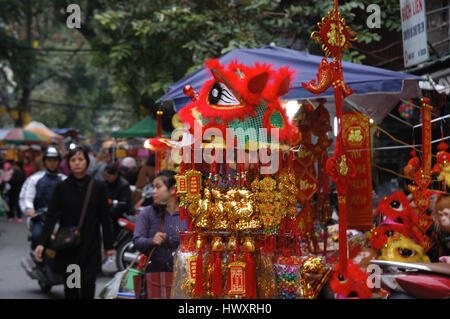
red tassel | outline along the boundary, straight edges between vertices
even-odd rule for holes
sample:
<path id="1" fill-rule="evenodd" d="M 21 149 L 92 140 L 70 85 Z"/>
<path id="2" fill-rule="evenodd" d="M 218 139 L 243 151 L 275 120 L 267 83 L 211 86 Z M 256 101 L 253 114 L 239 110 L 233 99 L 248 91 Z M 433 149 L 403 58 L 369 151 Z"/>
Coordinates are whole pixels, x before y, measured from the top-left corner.
<path id="1" fill-rule="evenodd" d="M 186 213 L 186 209 L 184 205 L 179 207 L 180 219 L 182 220 L 186 220 L 187 218 Z"/>
<path id="2" fill-rule="evenodd" d="M 216 256 L 214 265 L 213 280 L 213 286 L 212 284 L 213 290 L 213 295 L 216 296 L 221 296 L 222 294 L 222 265 L 220 256 L 220 252 L 215 252 Z"/>
<path id="3" fill-rule="evenodd" d="M 193 227 L 192 218 L 187 214 L 186 213 L 186 217 L 187 227 L 188 225 L 187 230 L 189 232 L 193 232 L 194 228 Z"/>
<path id="4" fill-rule="evenodd" d="M 347 222 L 346 207 L 345 203 L 339 203 L 339 246 L 338 251 L 339 249 L 339 262 L 341 273 L 345 276 L 347 276 L 347 267 L 348 263 L 347 259 Z"/>
<path id="5" fill-rule="evenodd" d="M 196 268 L 196 276 L 194 293 L 196 296 L 201 297 L 203 294 L 203 267 L 202 254 L 201 249 L 198 253 Z"/>
<path id="6" fill-rule="evenodd" d="M 256 285 L 255 268 L 255 264 L 249 252 L 246 252 L 245 255 L 245 287 L 247 295 L 247 298 L 252 299 L 256 299 Z"/>

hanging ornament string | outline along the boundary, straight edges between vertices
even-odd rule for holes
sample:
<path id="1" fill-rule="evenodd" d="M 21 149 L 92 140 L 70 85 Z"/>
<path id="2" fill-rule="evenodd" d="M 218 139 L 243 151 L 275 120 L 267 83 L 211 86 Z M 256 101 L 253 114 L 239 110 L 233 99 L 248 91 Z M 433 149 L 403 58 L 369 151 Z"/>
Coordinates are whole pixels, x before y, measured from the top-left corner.
<path id="1" fill-rule="evenodd" d="M 215 169 L 214 167 L 215 171 L 215 185 L 217 188 L 219 181 L 220 175 L 220 171 L 219 173 L 218 168 L 217 157 L 215 157 L 215 161 L 214 163 Z"/>
<path id="2" fill-rule="evenodd" d="M 338 170 L 339 177 L 337 181 L 338 185 L 339 217 L 339 263 L 342 274 L 345 278 L 347 275 L 347 270 L 348 258 L 347 253 L 348 249 L 347 240 L 347 225 L 346 202 L 346 196 L 347 184 L 349 177 L 346 172 L 344 175 L 339 168 Z M 336 109 L 336 113 L 338 124 L 337 144 L 341 146 L 336 147 L 337 154 L 335 154 L 339 167 L 344 160 L 346 155 L 343 142 L 342 131 L 342 117 L 343 97 L 342 86 L 337 86 L 333 85 L 335 98 Z M 343 79 L 342 72 L 342 57 L 340 45 L 337 45 L 337 54 L 338 66 L 337 64 L 338 72 L 334 82 L 336 82 Z M 338 6 L 338 0 L 334 0 L 334 16 L 336 20 L 337 30 L 337 41 L 340 43 L 341 35 Z M 349 158 L 347 163 L 351 163 Z"/>
<path id="3" fill-rule="evenodd" d="M 234 185 L 233 184 L 232 180 L 230 167 L 229 163 L 226 163 L 227 173 L 228 178 L 228 182 L 227 183 L 230 188 Z"/>
<path id="4" fill-rule="evenodd" d="M 289 150 L 289 154 L 288 163 L 289 173 L 293 174 L 294 172 L 294 162 L 293 158 L 294 158 L 293 150 L 291 150 L 293 149 Z"/>
<path id="5" fill-rule="evenodd" d="M 246 179 L 245 164 L 243 163 L 240 164 L 241 168 L 241 179 L 242 185 L 243 187 L 247 187 L 247 181 Z"/>
<path id="6" fill-rule="evenodd" d="M 212 161 L 210 167 L 210 171 L 208 177 L 207 185 L 210 187 L 212 183 L 214 174 L 214 168 L 215 170 L 214 163 L 214 149 L 213 152 L 212 157 L 213 155 Z"/>

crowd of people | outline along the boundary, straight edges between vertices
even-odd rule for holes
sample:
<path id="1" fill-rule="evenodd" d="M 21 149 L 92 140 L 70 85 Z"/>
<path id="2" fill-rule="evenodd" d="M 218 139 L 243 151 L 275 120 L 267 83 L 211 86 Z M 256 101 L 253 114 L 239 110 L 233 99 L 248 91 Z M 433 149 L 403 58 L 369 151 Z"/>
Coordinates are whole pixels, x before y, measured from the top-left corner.
<path id="1" fill-rule="evenodd" d="M 56 145 L 50 145 L 40 154 L 33 159 L 24 155 L 22 161 L 3 160 L 0 176 L 0 186 L 1 196 L 7 207 L 9 222 L 23 222 L 23 215 L 32 218 L 45 208 L 45 223 L 32 223 L 31 236 L 31 245 L 37 262 L 43 262 L 45 249 L 49 246 L 51 236 L 57 223 L 60 227 L 80 225 L 79 233 L 81 240 L 79 245 L 57 252 L 53 265 L 55 271 L 64 274 L 67 266 L 71 264 L 79 264 L 81 271 L 81 289 L 71 289 L 65 285 L 65 298 L 94 298 L 96 274 L 100 273 L 104 258 L 113 256 L 113 243 L 120 230 L 117 220 L 122 217 L 135 214 L 134 206 L 139 201 L 142 189 L 148 185 L 153 185 L 155 190 L 155 208 L 145 208 L 139 218 L 136 245 L 143 252 L 147 251 L 149 245 L 162 245 L 154 257 L 170 268 L 172 254 L 165 252 L 166 244 L 170 251 L 177 248 L 179 240 L 178 231 L 187 228 L 177 221 L 178 216 L 175 192 L 175 172 L 169 171 L 160 172 L 155 179 L 155 161 L 152 155 L 145 160 L 128 157 L 112 161 L 108 150 L 101 150 L 95 154 L 90 154 L 86 148 L 79 146 L 69 149 L 64 156 Z M 155 233 L 153 225 L 155 219 L 163 219 L 166 215 L 166 231 L 159 228 Z M 132 193 L 130 185 L 134 185 L 136 190 Z"/>
<path id="2" fill-rule="evenodd" d="M 87 149 L 79 146 L 72 148 L 63 156 L 57 146 L 51 145 L 37 158 L 41 162 L 42 168 L 34 166 L 31 158 L 24 157 L 23 162 L 11 161 L 3 161 L 0 173 L 0 189 L 2 197 L 8 207 L 8 221 L 23 222 L 22 215 L 33 217 L 40 209 L 46 209 L 44 224 L 35 223 L 31 230 L 31 240 L 35 258 L 39 262 L 43 262 L 44 254 L 57 223 L 60 228 L 79 225 L 80 244 L 57 252 L 53 268 L 65 276 L 65 298 L 94 298 L 96 275 L 101 272 L 104 259 L 114 254 L 113 243 L 120 230 L 117 220 L 126 215 L 137 215 L 133 241 L 136 248 L 139 252 L 146 255 L 153 254 L 151 263 L 146 266 L 146 272 L 173 272 L 173 256 L 180 243 L 180 231 L 186 231 L 187 225 L 180 218 L 176 190 L 175 171 L 163 170 L 155 174 L 154 156 L 143 162 L 129 156 L 113 162 L 107 151 L 101 150 L 94 155 L 89 153 Z M 81 270 L 81 287 L 77 289 L 66 287 L 68 274 L 64 271 L 69 264 L 78 264 Z M 153 203 L 136 214 L 135 207 L 141 196 L 140 190 L 149 185 L 153 187 L 152 199 Z M 379 187 L 374 194 L 374 218 L 378 201 L 399 187 L 390 181 L 386 191 Z M 448 258 L 448 245 L 435 245 L 440 251 L 431 261 L 449 262 L 437 257 L 442 256 Z M 439 209 L 450 216 L 447 203 Z M 444 217 L 443 227 L 447 230 L 450 218 Z M 138 191 L 132 193 L 130 185 L 134 185 Z M 332 219 L 336 225 L 338 216 L 334 214 Z M 448 238 L 444 238 L 443 243 L 448 243 Z"/>
<path id="3" fill-rule="evenodd" d="M 71 172 L 63 156 L 59 155 L 59 160 L 56 168 L 49 170 L 45 162 L 45 151 L 41 153 L 24 152 L 18 156 L 18 160 L 7 159 L 0 157 L 0 193 L 3 209 L 7 214 L 9 222 L 23 222 L 23 216 L 26 212 L 19 206 L 19 194 L 26 180 L 36 173 L 40 173 L 32 178 L 38 179 L 50 171 L 57 169 L 59 173 L 65 176 L 69 176 Z M 137 191 L 131 192 L 130 208 L 137 203 L 141 196 L 141 191 L 146 185 L 151 184 L 155 174 L 155 163 L 154 154 L 150 154 L 149 158 L 138 158 L 128 157 L 112 160 L 110 153 L 108 149 L 100 149 L 95 155 L 88 152 L 89 158 L 89 165 L 87 169 L 87 175 L 91 176 L 96 180 L 108 184 L 105 175 L 105 170 L 109 164 L 109 172 L 112 166 L 116 167 L 117 173 L 120 177 L 122 188 L 125 180 L 128 185 L 134 185 Z M 110 181 L 112 192 L 115 192 L 114 187 L 116 178 L 111 178 Z M 60 152 L 57 146 L 53 147 Z"/>

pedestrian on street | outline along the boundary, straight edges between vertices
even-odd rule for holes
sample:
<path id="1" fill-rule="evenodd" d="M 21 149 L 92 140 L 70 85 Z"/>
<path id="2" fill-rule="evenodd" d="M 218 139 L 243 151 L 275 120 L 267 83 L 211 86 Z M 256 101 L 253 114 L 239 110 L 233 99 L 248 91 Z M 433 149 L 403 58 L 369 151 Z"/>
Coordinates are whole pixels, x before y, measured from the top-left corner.
<path id="1" fill-rule="evenodd" d="M 125 215 L 134 215 L 134 211 L 132 203 L 131 192 L 128 182 L 121 176 L 119 174 L 117 166 L 114 164 L 108 164 L 104 170 L 104 178 L 106 182 L 106 189 L 109 208 L 110 215 L 112 220 L 113 229 L 113 233 L 114 241 L 117 237 L 117 236 L 121 229 L 120 225 L 117 222 L 119 218 L 125 217 Z"/>
<path id="2" fill-rule="evenodd" d="M 139 169 L 137 180 L 135 185 L 137 189 L 141 190 L 146 186 L 152 183 L 155 176 L 155 157 L 154 153 L 151 153 L 149 157 L 146 161 L 144 165 Z M 132 193 L 133 203 L 136 204 L 140 199 L 142 195 L 141 191 L 137 192 L 137 191 Z"/>
<path id="3" fill-rule="evenodd" d="M 16 210 L 14 203 L 16 198 L 15 197 L 15 188 L 13 191 L 13 185 L 17 186 L 17 174 L 11 162 L 7 161 L 3 164 L 3 169 L 0 174 L 0 188 L 4 199 L 9 207 L 8 214 L 8 222 L 14 222 L 14 218 Z M 17 216 L 19 217 L 18 221 L 22 221 L 20 218 L 20 211 Z"/>
<path id="4" fill-rule="evenodd" d="M 15 162 L 12 164 L 13 174 L 9 182 L 11 188 L 9 192 L 9 198 L 10 202 L 9 204 L 10 208 L 9 215 L 9 221 L 13 221 L 16 214 L 18 223 L 23 222 L 22 215 L 22 211 L 19 205 L 19 196 L 21 188 L 24 183 L 26 178 L 25 174 L 22 169 L 22 164 L 18 162 Z"/>
<path id="5" fill-rule="evenodd" d="M 26 178 L 30 177 L 35 171 L 34 165 L 32 164 L 31 159 L 30 157 L 26 156 L 23 159 L 23 170 L 25 174 Z"/>
<path id="6" fill-rule="evenodd" d="M 10 181 L 12 177 L 14 172 L 11 163 L 7 161 L 3 163 L 2 170 L 0 173 L 0 189 L 2 193 L 4 199 L 8 205 L 9 207 L 10 201 L 10 196 L 9 198 L 11 188 Z M 8 221 L 13 223 L 14 219 L 9 217 L 10 212 L 8 212 Z"/>
<path id="7" fill-rule="evenodd" d="M 95 180 L 105 182 L 105 180 L 104 171 L 107 165 L 106 160 L 106 152 L 103 150 L 101 150 L 97 152 L 95 159 L 95 163 L 92 174 Z"/>
<path id="8" fill-rule="evenodd" d="M 94 180 L 92 190 L 88 204 L 84 222 L 80 230 L 80 244 L 75 247 L 57 251 L 55 259 L 55 271 L 64 274 L 64 291 L 66 299 L 93 299 L 95 295 L 96 274 L 100 273 L 102 262 L 101 243 L 103 234 L 103 244 L 107 257 L 112 257 L 114 252 L 113 247 L 111 219 L 108 211 L 105 184 Z M 71 173 L 68 178 L 56 186 L 50 203 L 46 221 L 34 253 L 37 260 L 42 262 L 42 254 L 54 229 L 55 224 L 59 221 L 60 227 L 77 226 L 80 218 L 88 186 L 92 178 L 86 173 L 89 162 L 89 155 L 85 149 L 77 146 L 69 151 L 67 160 Z M 67 267 L 72 264 L 79 265 L 81 272 L 81 287 L 68 287 L 68 278 L 72 273 L 67 271 Z"/>
<path id="9" fill-rule="evenodd" d="M 61 156 L 59 150 L 54 146 L 49 146 L 44 153 L 43 162 L 45 169 L 35 173 L 28 178 L 27 178 L 20 191 L 19 202 L 20 207 L 27 217 L 33 218 L 37 210 L 48 208 L 53 192 L 57 184 L 67 178 L 65 175 L 60 173 L 58 169 L 61 161 Z M 31 237 L 32 249 L 34 249 L 37 241 L 41 234 L 43 223 L 41 222 L 33 222 L 31 228 Z"/>
<path id="10" fill-rule="evenodd" d="M 125 157 L 120 161 L 119 170 L 120 174 L 128 181 L 130 185 L 135 185 L 138 176 L 139 170 L 138 172 L 136 160 L 132 157 Z"/>
<path id="11" fill-rule="evenodd" d="M 180 219 L 179 210 L 176 198 L 176 189 L 175 172 L 168 170 L 163 170 L 157 174 L 153 182 L 154 191 L 153 194 L 154 205 L 148 206 L 139 214 L 137 218 L 133 240 L 136 248 L 141 252 L 148 255 L 151 249 L 156 245 L 157 247 L 152 256 L 151 262 L 145 272 L 173 272 L 173 255 L 179 245 L 180 241 L 179 232 L 187 230 L 187 226 L 185 222 Z"/>

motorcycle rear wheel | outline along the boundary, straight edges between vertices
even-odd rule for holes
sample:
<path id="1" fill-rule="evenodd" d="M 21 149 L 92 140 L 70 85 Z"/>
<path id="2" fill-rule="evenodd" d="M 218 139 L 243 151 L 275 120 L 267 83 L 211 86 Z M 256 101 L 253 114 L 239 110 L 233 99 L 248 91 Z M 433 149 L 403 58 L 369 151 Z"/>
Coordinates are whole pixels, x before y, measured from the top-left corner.
<path id="1" fill-rule="evenodd" d="M 127 241 L 126 241 L 117 249 L 116 258 L 116 265 L 118 269 L 118 271 L 121 271 L 128 267 L 134 258 L 133 257 L 130 261 L 129 259 L 131 258 L 125 258 L 127 254 L 131 254 L 135 256 L 139 255 L 139 253 L 135 247 L 132 239 L 131 239 Z"/>

